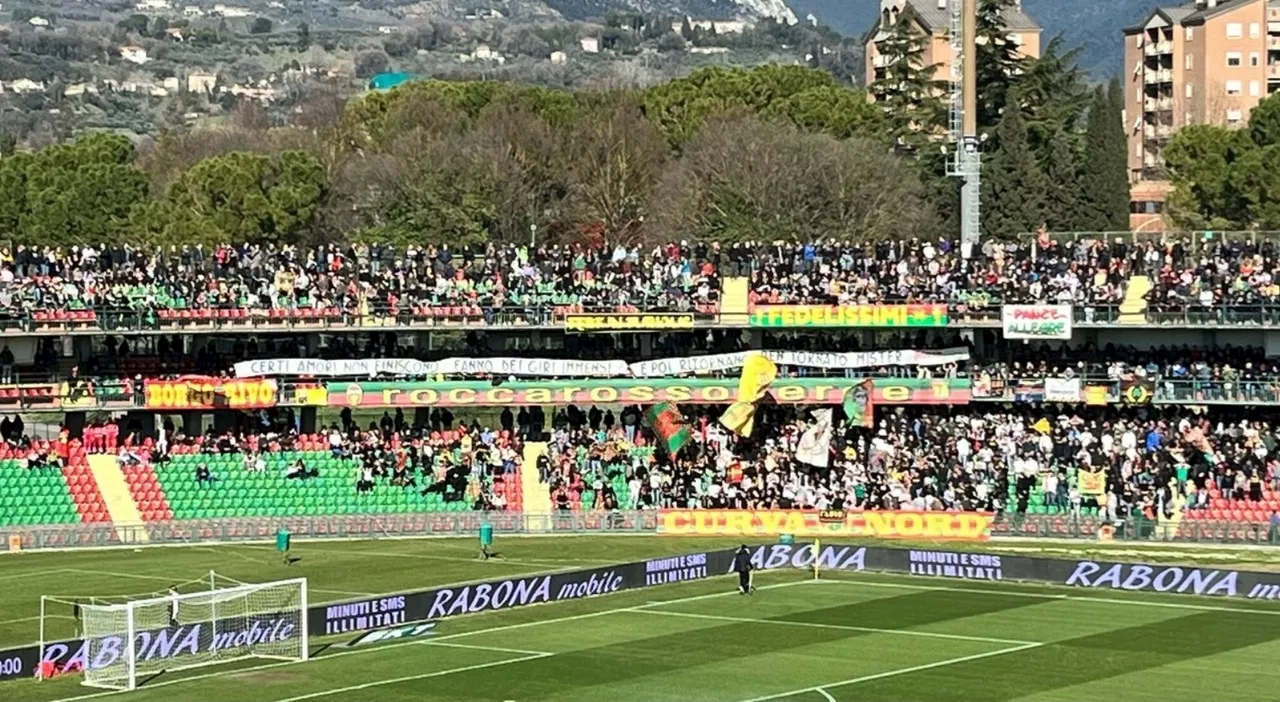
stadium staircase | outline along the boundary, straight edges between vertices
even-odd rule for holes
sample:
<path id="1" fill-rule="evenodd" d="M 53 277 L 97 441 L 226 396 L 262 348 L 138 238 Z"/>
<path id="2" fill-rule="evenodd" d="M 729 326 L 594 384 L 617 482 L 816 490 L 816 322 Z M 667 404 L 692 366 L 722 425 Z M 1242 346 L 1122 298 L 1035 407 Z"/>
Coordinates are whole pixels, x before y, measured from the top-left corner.
<path id="1" fill-rule="evenodd" d="M 143 543 L 150 541 L 144 529 L 132 529 L 127 534 L 123 530 L 124 526 L 142 525 L 144 520 L 129 483 L 115 456 L 105 454 L 88 456 L 87 467 L 100 493 L 111 522 L 116 525 L 117 533 L 121 540 L 133 543 Z"/>
<path id="2" fill-rule="evenodd" d="M 1151 290 L 1153 285 L 1149 277 L 1144 275 L 1133 275 L 1127 281 L 1124 298 L 1120 305 L 1117 323 L 1124 325 L 1138 325 L 1147 323 L 1146 313 L 1148 306 L 1146 296 Z"/>
<path id="3" fill-rule="evenodd" d="M 538 467 L 538 459 L 547 453 L 547 444 L 543 442 L 529 442 L 524 445 L 521 481 L 523 497 L 523 503 L 525 511 L 531 514 L 550 514 L 552 510 L 552 504 L 548 487 L 542 483 Z"/>

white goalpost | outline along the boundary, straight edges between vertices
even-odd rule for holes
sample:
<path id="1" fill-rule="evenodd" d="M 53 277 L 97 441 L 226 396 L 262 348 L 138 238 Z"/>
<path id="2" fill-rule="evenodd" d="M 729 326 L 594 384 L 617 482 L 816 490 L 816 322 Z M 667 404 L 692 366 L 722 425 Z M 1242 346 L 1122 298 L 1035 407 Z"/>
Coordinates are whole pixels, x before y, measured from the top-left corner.
<path id="1" fill-rule="evenodd" d="M 307 580 L 303 578 L 263 583 L 240 583 L 211 573 L 198 591 L 180 592 L 183 587 L 138 598 L 117 598 L 116 602 L 100 598 L 41 597 L 41 661 L 61 652 L 84 673 L 83 685 L 114 690 L 132 690 L 149 677 L 159 674 L 253 658 L 307 661 Z M 67 618 L 68 605 L 78 623 L 75 639 L 81 642 L 76 652 L 50 650 L 61 637 L 50 637 L 47 632 L 67 628 L 54 620 Z"/>

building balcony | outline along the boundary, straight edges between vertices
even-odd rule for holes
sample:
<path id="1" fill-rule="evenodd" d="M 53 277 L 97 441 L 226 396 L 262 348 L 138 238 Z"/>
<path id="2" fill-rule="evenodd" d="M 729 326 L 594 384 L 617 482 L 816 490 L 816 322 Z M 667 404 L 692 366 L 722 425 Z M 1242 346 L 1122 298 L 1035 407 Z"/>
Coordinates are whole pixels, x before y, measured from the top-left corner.
<path id="1" fill-rule="evenodd" d="M 1164 69 L 1154 70 L 1148 69 L 1144 71 L 1144 83 L 1148 84 L 1171 83 L 1173 78 L 1173 73 L 1171 69 Z"/>
<path id="2" fill-rule="evenodd" d="M 1144 112 L 1168 111 L 1172 109 L 1173 105 L 1173 101 L 1171 97 L 1163 97 L 1159 98 L 1146 98 L 1144 101 Z"/>
<path id="3" fill-rule="evenodd" d="M 1280 49 L 1280 36 L 1272 35 L 1267 36 L 1267 45 L 1268 49 Z"/>

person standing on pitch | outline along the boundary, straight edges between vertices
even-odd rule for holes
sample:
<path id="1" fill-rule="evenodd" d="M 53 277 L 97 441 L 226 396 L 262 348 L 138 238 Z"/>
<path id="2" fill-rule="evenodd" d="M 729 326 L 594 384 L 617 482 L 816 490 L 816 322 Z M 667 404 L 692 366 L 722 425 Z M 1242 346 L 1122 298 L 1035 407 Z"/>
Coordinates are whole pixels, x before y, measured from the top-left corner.
<path id="1" fill-rule="evenodd" d="M 754 569 L 750 559 L 750 554 L 747 547 L 744 543 L 735 553 L 734 558 L 733 567 L 739 578 L 739 593 L 745 595 L 753 593 L 755 589 L 752 583 L 752 570 Z"/>

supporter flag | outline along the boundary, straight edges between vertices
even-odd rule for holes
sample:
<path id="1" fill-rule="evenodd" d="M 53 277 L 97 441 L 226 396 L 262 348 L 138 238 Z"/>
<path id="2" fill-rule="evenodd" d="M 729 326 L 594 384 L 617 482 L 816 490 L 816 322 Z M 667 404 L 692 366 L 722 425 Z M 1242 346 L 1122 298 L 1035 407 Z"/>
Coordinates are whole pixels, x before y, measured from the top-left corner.
<path id="1" fill-rule="evenodd" d="M 742 367 L 738 391 L 738 401 L 734 403 L 722 414 L 720 421 L 725 427 L 743 437 L 750 436 L 753 430 L 757 403 L 766 396 L 769 387 L 776 378 L 778 371 L 776 364 L 762 353 L 755 352 L 747 356 Z"/>
<path id="2" fill-rule="evenodd" d="M 691 437 L 690 431 L 680 410 L 674 403 L 667 402 L 653 406 L 650 410 L 647 419 L 649 425 L 670 454 L 675 454 L 688 442 Z"/>
<path id="3" fill-rule="evenodd" d="M 872 428 L 874 421 L 872 397 L 875 382 L 871 379 L 866 379 L 861 382 L 847 389 L 844 399 L 843 408 L 846 417 L 851 425 L 867 428 Z"/>
<path id="4" fill-rule="evenodd" d="M 810 465 L 822 468 L 827 468 L 829 464 L 830 445 L 832 436 L 832 409 L 822 409 L 813 411 L 814 422 L 801 436 L 797 445 L 795 456 L 797 461 Z"/>
<path id="5" fill-rule="evenodd" d="M 1033 425 L 1033 427 L 1036 431 L 1044 435 L 1048 435 L 1051 431 L 1051 424 L 1047 418 L 1042 418 Z"/>
<path id="6" fill-rule="evenodd" d="M 1150 378 L 1143 378 L 1130 375 L 1123 378 L 1121 382 L 1121 396 L 1126 404 L 1150 404 L 1155 391 L 1155 381 Z"/>
<path id="7" fill-rule="evenodd" d="M 1101 498 L 1106 492 L 1106 482 L 1105 471 L 1101 470 L 1091 470 L 1080 469 L 1078 473 L 1078 488 L 1080 493 L 1083 498 Z"/>

